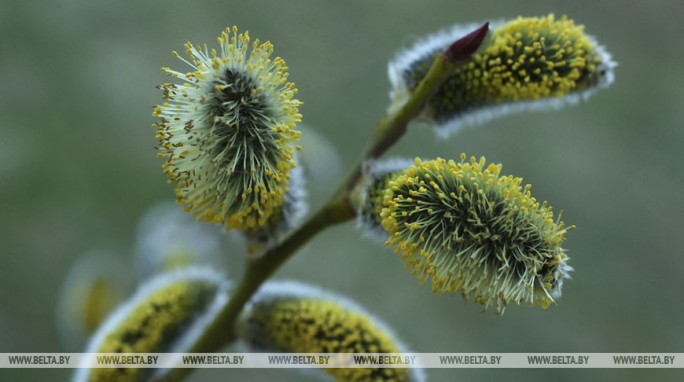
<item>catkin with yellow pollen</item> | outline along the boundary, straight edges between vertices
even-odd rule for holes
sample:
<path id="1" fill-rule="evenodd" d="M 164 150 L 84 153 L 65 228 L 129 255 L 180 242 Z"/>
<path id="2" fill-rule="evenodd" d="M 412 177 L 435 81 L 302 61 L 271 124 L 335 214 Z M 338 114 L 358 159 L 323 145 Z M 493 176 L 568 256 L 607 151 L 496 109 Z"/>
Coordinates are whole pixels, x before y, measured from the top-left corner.
<path id="1" fill-rule="evenodd" d="M 227 301 L 227 283 L 222 276 L 207 268 L 182 268 L 156 277 L 146 283 L 125 303 L 120 307 L 107 319 L 93 336 L 87 349 L 86 353 L 143 353 L 184 352 L 194 342 Z M 159 374 L 164 373 L 165 369 L 156 370 L 147 368 L 91 368 L 89 363 L 80 364 L 74 382 L 130 382 L 143 380 L 153 372 Z"/>
<path id="2" fill-rule="evenodd" d="M 537 304 L 546 307 L 560 297 L 563 280 L 572 268 L 567 265 L 568 258 L 561 246 L 565 238 L 566 228 L 558 218 L 554 220 L 551 208 L 531 197 L 530 186 L 521 187 L 522 178 L 500 175 L 501 165 L 487 164 L 484 158 L 467 160 L 463 154 L 459 162 L 440 159 L 425 161 L 416 159 L 415 164 L 389 182 L 384 198 L 381 215 L 383 228 L 390 234 L 387 243 L 401 253 L 406 265 L 419 280 L 431 282 L 433 292 L 439 294 L 453 292 L 461 293 L 465 299 L 480 303 L 488 307 L 493 305 L 501 314 L 509 303 Z"/>
<path id="3" fill-rule="evenodd" d="M 186 52 L 190 59 L 186 60 L 174 52 L 176 56 L 192 68 L 187 74 L 164 67 L 163 72 L 179 80 L 181 84 L 167 83 L 160 85 L 165 103 L 155 107 L 153 115 L 160 119 L 155 125 L 159 142 L 159 156 L 166 159 L 163 168 L 170 181 L 176 184 L 177 201 L 199 219 L 207 222 L 224 224 L 231 229 L 253 230 L 265 226 L 281 216 L 286 197 L 291 170 L 295 165 L 293 150 L 300 133 L 294 127 L 301 119 L 298 109 L 300 102 L 294 98 L 297 90 L 288 79 L 288 68 L 281 57 L 271 58 L 273 47 L 270 42 L 252 41 L 248 32 L 241 33 L 234 27 L 225 30 L 219 38 L 219 52 L 204 45 L 185 44 Z"/>
<path id="4" fill-rule="evenodd" d="M 259 351 L 307 353 L 399 353 L 405 351 L 404 347 L 384 324 L 367 313 L 358 305 L 347 299 L 304 284 L 293 282 L 272 282 L 265 285 L 257 294 L 242 315 L 238 328 L 239 336 L 253 349 Z M 413 364 L 414 368 L 324 368 L 324 372 L 337 382 L 411 381 L 416 382 L 424 381 L 422 370 Z"/>
<path id="5" fill-rule="evenodd" d="M 447 136 L 462 126 L 474 124 L 516 111 L 554 108 L 586 98 L 596 90 L 608 86 L 613 80 L 613 70 L 616 65 L 604 48 L 584 32 L 584 27 L 563 16 L 558 20 L 552 14 L 544 17 L 521 17 L 505 23 L 492 23 L 493 32 L 489 43 L 484 43 L 469 63 L 459 68 L 442 84 L 426 106 L 423 117 L 437 124 L 439 135 Z M 436 55 L 470 28 L 456 27 L 449 31 L 444 31 L 419 41 L 414 47 L 400 53 L 389 65 L 389 74 L 392 85 L 391 95 L 393 103 L 390 109 L 396 109 L 404 103 L 428 71 Z"/>

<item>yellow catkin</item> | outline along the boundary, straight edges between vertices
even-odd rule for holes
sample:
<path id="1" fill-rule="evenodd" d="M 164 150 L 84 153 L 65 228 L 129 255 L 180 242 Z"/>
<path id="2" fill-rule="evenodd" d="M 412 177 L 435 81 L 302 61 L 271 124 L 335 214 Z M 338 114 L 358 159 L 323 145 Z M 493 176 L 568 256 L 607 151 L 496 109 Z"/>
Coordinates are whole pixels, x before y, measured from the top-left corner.
<path id="1" fill-rule="evenodd" d="M 243 321 L 241 335 L 255 350 L 305 353 L 400 353 L 401 347 L 388 331 L 374 319 L 362 311 L 337 301 L 332 297 L 289 294 L 287 284 L 278 286 L 276 295 L 255 298 L 256 302 L 251 306 Z M 322 370 L 331 376 L 335 382 L 368 381 L 416 381 L 421 379 L 409 369 L 399 368 L 357 368 L 341 369 L 327 368 Z"/>
<path id="2" fill-rule="evenodd" d="M 522 179 L 500 175 L 501 165 L 486 164 L 485 159 L 466 158 L 464 154 L 459 162 L 440 159 L 425 161 L 416 159 L 415 164 L 399 174 L 389 183 L 384 195 L 382 214 L 382 225 L 389 235 L 387 245 L 392 246 L 401 254 L 411 272 L 422 282 L 430 280 L 434 294 L 457 292 L 467 299 L 487 306 L 494 305 L 500 314 L 509 303 L 536 303 L 545 308 L 559 296 L 563 279 L 571 269 L 566 263 L 568 257 L 560 246 L 564 240 L 566 229 L 561 221 L 554 220 L 552 210 L 544 203 L 540 204 L 529 192 L 529 186 L 521 187 Z"/>
<path id="3" fill-rule="evenodd" d="M 493 28 L 491 41 L 473 56 L 471 61 L 458 69 L 444 82 L 426 106 L 423 116 L 442 127 L 440 134 L 446 136 L 463 125 L 477 123 L 516 111 L 546 109 L 574 102 L 591 94 L 591 90 L 607 86 L 612 82 L 615 64 L 607 52 L 584 32 L 584 27 L 563 16 L 558 19 L 553 14 L 543 17 L 520 17 Z M 421 41 L 413 48 L 401 53 L 390 64 L 390 78 L 393 84 L 391 110 L 396 110 L 404 103 L 426 74 L 436 55 L 447 47 L 465 31 L 455 28 L 453 32 L 443 33 Z"/>
<path id="4" fill-rule="evenodd" d="M 238 33 L 234 26 L 223 32 L 219 38 L 220 50 L 209 51 L 207 47 L 188 43 L 185 46 L 189 61 L 173 54 L 191 66 L 192 71 L 185 73 L 162 67 L 165 73 L 179 80 L 182 84 L 165 83 L 159 86 L 166 102 L 154 108 L 153 115 L 160 119 L 155 125 L 159 142 L 159 155 L 166 159 L 163 168 L 170 181 L 176 184 L 176 197 L 189 213 L 206 222 L 223 224 L 230 228 L 246 230 L 263 227 L 277 217 L 284 203 L 291 170 L 294 166 L 293 147 L 300 134 L 294 127 L 301 119 L 298 109 L 300 102 L 294 98 L 298 90 L 288 80 L 287 66 L 281 58 L 270 58 L 274 48 L 270 42 L 252 41 L 248 32 Z"/>
<path id="5" fill-rule="evenodd" d="M 170 351 L 183 351 L 183 349 L 170 349 L 174 342 L 191 331 L 192 326 L 199 317 L 215 313 L 211 308 L 216 302 L 225 300 L 226 286 L 222 278 L 208 269 L 198 268 L 187 268 L 158 276 L 147 283 L 124 305 L 105 321 L 95 334 L 87 351 L 94 353 L 153 353 Z M 87 369 L 88 365 L 83 364 L 73 380 L 81 382 L 129 382 L 141 380 L 155 370 L 142 368 L 97 368 Z"/>

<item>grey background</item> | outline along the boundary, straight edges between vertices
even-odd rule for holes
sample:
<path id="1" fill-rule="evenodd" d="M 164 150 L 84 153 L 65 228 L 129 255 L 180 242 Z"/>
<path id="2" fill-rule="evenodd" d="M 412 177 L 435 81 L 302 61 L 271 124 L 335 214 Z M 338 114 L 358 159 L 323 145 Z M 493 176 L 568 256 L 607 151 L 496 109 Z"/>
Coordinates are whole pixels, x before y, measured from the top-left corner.
<path id="1" fill-rule="evenodd" d="M 213 44 L 220 30 L 233 23 L 260 39 L 273 41 L 277 55 L 284 57 L 303 103 L 304 122 L 336 144 L 345 169 L 350 166 L 387 105 L 386 63 L 395 51 L 420 36 L 455 23 L 548 14 L 568 14 L 606 45 L 620 63 L 615 84 L 583 104 L 559 111 L 516 115 L 464 131 L 447 141 L 439 141 L 425 126 L 414 126 L 390 155 L 456 158 L 462 151 L 504 164 L 504 173 L 522 177 L 533 186 L 533 195 L 564 212 L 564 221 L 577 226 L 565 243 L 576 269 L 558 306 L 546 309 L 511 306 L 502 318 L 455 297 L 435 296 L 406 272 L 397 254 L 359 236 L 352 223 L 322 233 L 278 272 L 277 278 L 293 278 L 323 286 L 356 299 L 386 321 L 417 352 L 684 352 L 682 225 L 684 173 L 682 167 L 684 74 L 683 11 L 680 1 L 424 1 L 207 1 L 203 2 L 1 1 L 0 7 L 0 352 L 60 352 L 54 321 L 58 289 L 72 262 L 90 248 L 109 248 L 129 256 L 138 218 L 150 204 L 174 197 L 155 156 L 151 109 L 161 98 L 154 85 L 167 80 L 158 67 L 183 68 L 170 54 L 188 40 Z M 431 381 L 462 380 L 479 381 L 680 380 L 682 373 L 668 370 L 481 370 L 428 370 Z M 253 370 L 203 370 L 193 374 L 193 380 L 305 380 L 296 372 Z M 66 380 L 67 370 L 0 370 L 1 380 Z M 313 179 L 312 205 L 318 205 L 335 186 L 334 181 Z M 243 247 L 229 243 L 230 276 L 239 277 Z"/>

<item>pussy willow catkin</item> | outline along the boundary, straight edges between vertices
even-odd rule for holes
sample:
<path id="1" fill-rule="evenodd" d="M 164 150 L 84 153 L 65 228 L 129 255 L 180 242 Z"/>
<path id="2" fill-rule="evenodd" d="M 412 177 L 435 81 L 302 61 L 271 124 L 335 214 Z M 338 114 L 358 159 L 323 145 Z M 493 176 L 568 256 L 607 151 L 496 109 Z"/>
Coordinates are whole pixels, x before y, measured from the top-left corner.
<path id="1" fill-rule="evenodd" d="M 293 352 L 300 353 L 399 353 L 407 350 L 384 323 L 375 318 L 355 303 L 343 297 L 304 284 L 293 282 L 272 282 L 265 285 L 257 294 L 242 315 L 238 331 L 241 338 L 252 349 L 259 351 Z M 424 381 L 422 369 L 416 367 L 412 368 L 327 368 L 322 370 L 337 382 L 406 381 L 419 382 Z"/>
<path id="2" fill-rule="evenodd" d="M 434 293 L 459 292 L 467 299 L 489 306 L 494 305 L 501 314 L 509 303 L 536 303 L 545 307 L 560 296 L 562 283 L 571 269 L 566 263 L 568 258 L 561 246 L 567 232 L 564 224 L 553 217 L 551 208 L 532 197 L 528 186 L 521 187 L 522 179 L 500 175 L 501 165 L 486 165 L 484 158 L 466 160 L 464 154 L 459 162 L 440 159 L 428 161 L 415 160 L 415 164 L 392 178 L 385 191 L 381 216 L 382 225 L 389 235 L 387 245 L 394 246 L 406 262 L 408 268 L 422 281 L 430 280 Z"/>
<path id="3" fill-rule="evenodd" d="M 584 27 L 565 17 L 557 19 L 552 15 L 544 17 L 521 17 L 505 23 L 492 23 L 493 30 L 490 42 L 482 46 L 480 51 L 473 55 L 472 61 L 460 68 L 442 84 L 425 109 L 423 117 L 437 125 L 437 133 L 446 137 L 463 126 L 480 123 L 499 116 L 518 111 L 555 108 L 588 97 L 596 90 L 608 86 L 613 80 L 613 70 L 616 65 L 604 48 L 584 32 Z M 427 72 L 436 55 L 473 27 L 458 27 L 429 36 L 419 41 L 411 48 L 399 53 L 389 66 L 389 75 L 392 86 L 391 96 L 392 100 L 391 111 L 400 108 Z"/>
<path id="4" fill-rule="evenodd" d="M 248 230 L 265 226 L 281 214 L 287 191 L 291 170 L 295 165 L 293 154 L 294 145 L 300 134 L 294 127 L 301 119 L 298 109 L 300 102 L 293 97 L 298 91 L 288 79 L 287 65 L 280 57 L 272 59 L 273 45 L 269 42 L 261 43 L 258 39 L 252 42 L 248 32 L 241 33 L 234 27 L 223 32 L 219 38 L 219 50 L 189 43 L 185 45 L 188 61 L 173 53 L 191 67 L 191 71 L 186 73 L 164 68 L 166 73 L 179 80 L 180 84 L 167 83 L 160 86 L 166 102 L 155 108 L 154 115 L 160 119 L 155 125 L 159 142 L 159 155 L 167 160 L 163 167 L 171 182 L 175 183 L 178 202 L 199 219 L 224 224 L 229 228 Z"/>

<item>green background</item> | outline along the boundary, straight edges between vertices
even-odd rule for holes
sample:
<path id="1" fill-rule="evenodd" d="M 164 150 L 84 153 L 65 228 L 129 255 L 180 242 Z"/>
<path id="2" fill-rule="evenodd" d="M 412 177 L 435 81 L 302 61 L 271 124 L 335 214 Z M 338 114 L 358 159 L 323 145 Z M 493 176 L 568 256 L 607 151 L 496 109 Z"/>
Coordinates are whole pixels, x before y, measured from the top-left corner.
<path id="1" fill-rule="evenodd" d="M 109 248 L 124 254 L 128 262 L 139 217 L 154 202 L 174 198 L 155 153 L 152 107 L 162 99 L 154 84 L 166 81 L 159 66 L 184 67 L 169 54 L 187 41 L 213 43 L 223 27 L 235 24 L 255 37 L 274 42 L 275 52 L 286 60 L 299 91 L 305 123 L 336 144 L 343 168 L 349 167 L 387 106 L 386 64 L 395 51 L 423 35 L 455 23 L 556 13 L 571 16 L 611 51 L 618 62 L 615 84 L 583 104 L 558 111 L 514 115 L 462 132 L 448 140 L 438 140 L 426 126 L 415 125 L 389 155 L 456 158 L 462 151 L 504 164 L 504 173 L 522 177 L 533 186 L 533 195 L 564 211 L 563 220 L 576 226 L 565 243 L 575 270 L 558 305 L 545 309 L 512 306 L 502 318 L 455 297 L 431 295 L 428 285 L 420 286 L 390 249 L 362 239 L 352 223 L 322 233 L 279 271 L 276 277 L 302 280 L 346 294 L 382 317 L 415 352 L 684 352 L 682 225 L 684 173 L 681 166 L 684 143 L 684 45 L 682 41 L 684 7 L 680 1 L 378 1 L 207 1 L 203 2 L 23 1 L 0 1 L 0 352 L 60 352 L 54 316 L 59 288 L 73 261 L 90 248 Z M 464 380 L 473 381 L 682 380 L 679 370 L 442 370 L 427 370 L 431 381 Z M 263 370 L 200 370 L 191 380 L 306 380 L 294 371 Z M 67 380 L 68 370 L 0 370 L 1 380 Z M 332 190 L 336 179 L 312 179 L 311 204 L 317 206 Z M 244 249 L 241 244 L 227 244 L 231 278 L 240 276 Z"/>

